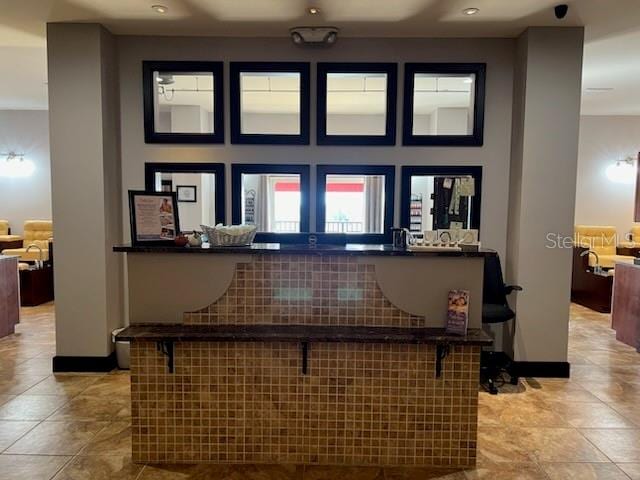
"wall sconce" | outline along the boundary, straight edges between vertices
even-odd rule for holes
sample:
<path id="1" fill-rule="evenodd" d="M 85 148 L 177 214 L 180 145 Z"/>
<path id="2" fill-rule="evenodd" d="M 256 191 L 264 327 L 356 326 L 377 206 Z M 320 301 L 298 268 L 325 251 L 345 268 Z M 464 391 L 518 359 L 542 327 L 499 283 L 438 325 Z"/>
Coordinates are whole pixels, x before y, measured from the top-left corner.
<path id="1" fill-rule="evenodd" d="M 635 159 L 632 157 L 628 157 L 617 161 L 606 168 L 606 175 L 609 180 L 616 183 L 629 184 L 633 184 L 636 180 L 636 170 Z"/>
<path id="2" fill-rule="evenodd" d="M 32 161 L 24 158 L 24 154 L 22 153 L 8 152 L 10 153 L 0 153 L 0 157 L 4 156 L 5 160 L 0 160 L 0 177 L 9 177 L 13 178 L 18 177 L 29 177 L 35 172 L 35 166 Z"/>

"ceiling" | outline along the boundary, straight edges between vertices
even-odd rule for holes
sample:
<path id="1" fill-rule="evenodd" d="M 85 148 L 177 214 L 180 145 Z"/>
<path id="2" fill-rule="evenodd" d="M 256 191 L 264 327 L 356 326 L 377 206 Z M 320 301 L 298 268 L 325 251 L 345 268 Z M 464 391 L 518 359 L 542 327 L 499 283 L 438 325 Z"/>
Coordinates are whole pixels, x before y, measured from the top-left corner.
<path id="1" fill-rule="evenodd" d="M 320 0 L 312 2 L 308 0 L 0 0 L 0 65 L 20 66 L 0 76 L 0 109 L 36 109 L 47 108 L 45 22 L 100 22 L 116 34 L 243 36 L 284 36 L 290 27 L 300 25 L 334 25 L 340 28 L 342 37 L 510 37 L 517 36 L 528 26 L 586 25 L 583 114 L 607 114 L 640 115 L 640 37 L 640 0 L 564 0 L 571 6 L 567 18 L 562 21 L 555 20 L 552 8 L 559 0 Z M 152 10 L 151 6 L 158 3 L 169 7 L 168 13 L 161 15 Z M 461 12 L 466 7 L 480 8 L 478 15 L 466 16 Z M 313 17 L 305 10 L 312 4 L 322 11 Z M 585 89 L 596 87 L 614 89 L 593 91 Z"/>

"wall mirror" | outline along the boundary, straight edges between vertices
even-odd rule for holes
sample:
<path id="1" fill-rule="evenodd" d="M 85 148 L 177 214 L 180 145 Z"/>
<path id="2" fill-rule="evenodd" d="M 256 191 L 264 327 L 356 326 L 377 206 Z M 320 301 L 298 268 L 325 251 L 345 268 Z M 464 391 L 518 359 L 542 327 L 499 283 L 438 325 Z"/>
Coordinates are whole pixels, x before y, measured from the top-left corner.
<path id="1" fill-rule="evenodd" d="M 389 243 L 391 238 L 391 230 L 393 222 L 395 168 L 390 166 L 336 165 L 318 165 L 317 170 L 316 231 L 328 234 L 346 234 L 349 243 Z"/>
<path id="2" fill-rule="evenodd" d="M 404 166 L 402 170 L 401 209 L 401 226 L 407 228 L 413 233 L 421 233 L 428 230 L 451 229 L 480 229 L 480 216 L 482 173 L 482 167 L 478 166 L 418 166 L 414 167 Z"/>
<path id="3" fill-rule="evenodd" d="M 317 109 L 317 144 L 322 145 L 395 145 L 396 121 L 397 65 L 390 63 L 319 63 L 317 67 L 317 86 L 318 90 Z"/>
<path id="4" fill-rule="evenodd" d="M 309 231 L 309 167 L 305 165 L 259 165 L 237 164 L 232 166 L 232 207 L 234 224 L 248 224 L 257 226 L 257 241 L 269 241 L 286 242 L 288 237 L 293 238 Z"/>
<path id="5" fill-rule="evenodd" d="M 231 62 L 231 135 L 232 143 L 265 144 L 309 144 L 309 64 L 288 62 L 270 63 L 245 63 Z"/>
<path id="6" fill-rule="evenodd" d="M 201 231 L 201 224 L 211 226 L 225 222 L 224 164 L 210 163 L 145 163 L 145 191 L 164 192 L 176 192 L 179 216 L 182 232 L 196 231 Z"/>
<path id="7" fill-rule="evenodd" d="M 405 77 L 403 143 L 407 145 L 447 145 L 480 146 L 483 142 L 484 104 L 485 90 L 485 64 L 420 64 L 410 63 L 405 65 Z"/>
<path id="8" fill-rule="evenodd" d="M 223 99 L 223 67 L 221 62 L 156 62 L 144 61 L 143 66 L 143 86 L 145 139 L 146 143 L 224 143 L 224 133 L 223 120 L 224 116 Z"/>

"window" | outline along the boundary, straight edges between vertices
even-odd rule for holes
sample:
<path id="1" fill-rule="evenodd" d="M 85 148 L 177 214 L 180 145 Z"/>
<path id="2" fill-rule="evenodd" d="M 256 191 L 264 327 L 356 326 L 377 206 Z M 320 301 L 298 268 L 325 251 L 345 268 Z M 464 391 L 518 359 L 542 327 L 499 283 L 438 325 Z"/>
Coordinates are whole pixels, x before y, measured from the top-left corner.
<path id="1" fill-rule="evenodd" d="M 231 62 L 231 135 L 232 143 L 265 144 L 309 144 L 309 64 L 285 62 L 275 63 L 243 63 Z"/>
<path id="2" fill-rule="evenodd" d="M 309 232 L 309 209 L 308 205 L 309 185 L 309 167 L 305 165 L 253 165 L 237 164 L 232 166 L 233 202 L 233 224 L 249 224 L 257 226 L 258 233 L 257 237 L 258 241 L 274 241 L 285 242 L 300 238 L 299 234 Z"/>
<path id="3" fill-rule="evenodd" d="M 147 191 L 162 192 L 176 192 L 178 209 L 182 232 L 187 232 L 196 230 L 200 232 L 202 224 L 210 226 L 225 222 L 224 164 L 193 163 L 145 163 L 145 187 Z"/>
<path id="4" fill-rule="evenodd" d="M 403 141 L 404 145 L 453 145 L 480 146 L 483 142 L 483 129 L 485 85 L 485 64 L 414 64 L 410 63 L 405 65 L 405 83 Z"/>
<path id="5" fill-rule="evenodd" d="M 471 166 L 439 167 L 408 167 L 404 166 L 402 170 L 401 213 L 401 226 L 407 228 L 413 233 L 420 233 L 430 230 L 467 229 L 480 229 L 480 212 L 482 167 Z"/>
<path id="6" fill-rule="evenodd" d="M 317 167 L 317 206 L 316 231 L 328 234 L 345 234 L 349 243 L 386 243 L 390 242 L 393 218 L 394 179 L 395 175 L 393 166 L 321 165 Z"/>
<path id="7" fill-rule="evenodd" d="M 395 145 L 397 74 L 397 65 L 380 63 L 318 63 L 317 142 L 321 145 Z"/>
<path id="8" fill-rule="evenodd" d="M 224 143 L 224 133 L 223 120 L 224 116 L 223 97 L 222 62 L 154 62 L 144 61 L 143 66 L 143 83 L 145 138 L 146 143 Z"/>

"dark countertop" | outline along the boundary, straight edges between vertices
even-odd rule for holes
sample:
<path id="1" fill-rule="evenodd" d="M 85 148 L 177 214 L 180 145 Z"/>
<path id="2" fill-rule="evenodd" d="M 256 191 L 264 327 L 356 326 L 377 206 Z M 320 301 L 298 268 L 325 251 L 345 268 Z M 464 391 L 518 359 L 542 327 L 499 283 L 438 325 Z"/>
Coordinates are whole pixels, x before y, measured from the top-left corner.
<path id="1" fill-rule="evenodd" d="M 197 247 L 155 246 L 141 246 L 119 245 L 113 247 L 113 252 L 136 253 L 177 253 L 200 254 L 268 254 L 323 255 L 384 256 L 425 256 L 448 257 L 484 257 L 496 254 L 494 250 L 482 249 L 478 251 L 413 251 L 395 248 L 391 245 L 385 244 L 361 244 L 331 245 L 323 244 L 313 247 L 307 244 L 255 243 L 249 246 L 211 247 L 207 248 Z"/>
<path id="2" fill-rule="evenodd" d="M 414 328 L 392 327 L 283 325 L 196 325 L 174 324 L 136 324 L 128 327 L 115 336 L 117 340 L 133 340 L 154 341 L 169 340 L 173 341 L 272 342 L 329 342 L 362 343 L 445 344 L 458 344 L 488 346 L 492 344 L 492 340 L 482 329 L 469 329 L 465 336 L 447 334 L 444 328 Z"/>

